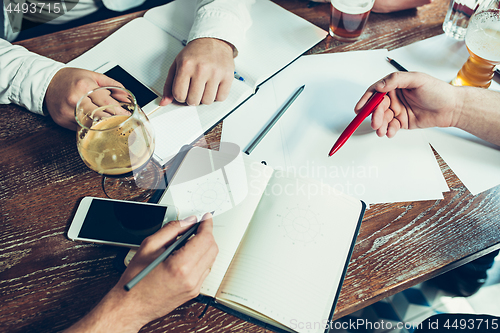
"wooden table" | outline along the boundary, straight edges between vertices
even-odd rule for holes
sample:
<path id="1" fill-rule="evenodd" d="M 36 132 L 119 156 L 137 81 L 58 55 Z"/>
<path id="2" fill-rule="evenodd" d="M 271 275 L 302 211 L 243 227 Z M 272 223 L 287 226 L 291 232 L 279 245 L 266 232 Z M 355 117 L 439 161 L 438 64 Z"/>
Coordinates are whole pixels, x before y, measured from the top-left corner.
<path id="1" fill-rule="evenodd" d="M 78 200 L 84 196 L 103 196 L 99 176 L 87 168 L 78 155 L 75 144 L 75 133 L 58 127 L 49 119 L 32 114 L 16 106 L 0 106 L 0 152 L 1 156 L 0 189 L 1 224 L 0 231 L 0 331 L 19 332 L 53 332 L 66 328 L 89 311 L 116 282 L 120 274 L 112 265 L 119 250 L 114 247 L 77 243 L 67 240 L 66 233 Z M 335 319 L 348 314 L 494 250 L 500 248 L 500 186 L 475 196 L 471 195 L 446 164 L 438 158 L 443 173 L 451 189 L 441 200 L 373 205 L 365 215 L 335 313 Z M 341 43 L 328 37 L 308 53 L 316 53 L 379 48 L 396 48 L 442 33 L 441 26 L 448 4 L 448 0 L 437 0 L 419 9 L 390 14 L 371 14 L 363 39 L 351 44 Z M 18 43 L 33 51 L 66 63 L 84 52 L 130 20 L 144 14 L 139 12 Z M 201 304 L 188 302 L 169 315 L 146 326 L 143 332 L 222 332 L 267 332 L 261 328 L 211 308 L 201 320 L 196 319 L 203 309 Z M 328 31 L 329 5 L 323 4 L 308 8 L 307 0 L 274 0 L 279 4 Z M 221 124 L 209 134 L 214 142 L 220 138 Z"/>

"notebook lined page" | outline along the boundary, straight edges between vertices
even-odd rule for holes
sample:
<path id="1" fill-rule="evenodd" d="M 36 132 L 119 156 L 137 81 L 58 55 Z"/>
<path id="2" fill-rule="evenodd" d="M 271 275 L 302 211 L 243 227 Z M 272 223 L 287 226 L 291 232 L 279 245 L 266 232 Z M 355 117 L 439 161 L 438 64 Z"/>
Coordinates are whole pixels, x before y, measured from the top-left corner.
<path id="1" fill-rule="evenodd" d="M 254 89 L 265 80 L 277 72 L 327 36 L 327 32 L 309 22 L 268 0 L 257 0 L 249 6 L 252 24 L 246 33 L 244 42 L 239 50 L 239 54 L 235 59 L 235 67 L 238 74 L 244 78 L 246 83 Z M 182 40 L 187 38 L 194 19 L 195 0 L 176 0 L 168 4 L 151 9 L 144 16 L 159 27 Z"/>
<path id="2" fill-rule="evenodd" d="M 248 186 L 250 189 L 245 199 L 238 205 L 232 209 L 214 217 L 214 226 L 213 233 L 220 252 L 223 255 L 218 255 L 210 273 L 202 285 L 200 293 L 214 297 L 223 279 L 243 236 L 248 228 L 248 224 L 258 204 L 271 173 L 259 172 L 257 175 L 254 170 L 262 170 L 261 164 L 256 162 L 252 162 L 246 165 Z"/>
<path id="3" fill-rule="evenodd" d="M 183 46 L 181 42 L 166 33 L 144 18 L 138 18 L 131 21 L 112 34 L 102 42 L 80 56 L 68 63 L 68 66 L 83 68 L 93 70 L 108 62 L 112 61 L 117 63 L 129 73 L 147 86 L 151 88 L 160 96 L 163 92 L 163 86 L 170 67 L 177 54 L 182 50 Z"/>
<path id="4" fill-rule="evenodd" d="M 257 162 L 252 161 L 248 156 L 242 153 L 230 163 L 221 168 L 214 162 L 212 172 L 204 175 L 204 171 L 196 174 L 200 168 L 211 168 L 203 161 L 205 152 L 210 152 L 214 161 L 216 161 L 218 154 L 223 155 L 220 151 L 209 151 L 205 149 L 195 147 L 187 155 L 167 191 L 160 201 L 160 204 L 174 205 L 178 208 L 180 219 L 192 215 L 197 215 L 201 211 L 215 211 L 213 219 L 214 226 L 213 233 L 216 242 L 219 248 L 219 253 L 210 273 L 203 283 L 200 293 L 214 297 L 223 279 L 244 234 L 272 173 L 272 169 Z M 244 182 L 248 190 L 245 194 L 239 193 L 240 201 L 231 200 L 233 207 L 226 208 L 227 193 L 219 190 L 225 188 L 231 192 L 245 186 L 240 182 Z M 216 175 L 221 175 L 218 180 L 214 179 Z M 235 169 L 239 170 L 235 176 Z M 194 178 L 190 177 L 194 172 Z"/>
<path id="5" fill-rule="evenodd" d="M 261 313 L 289 327 L 298 322 L 323 323 L 328 319 L 336 292 L 340 282 L 345 264 L 356 229 L 362 206 L 360 201 L 331 192 L 331 188 L 323 186 L 319 183 L 274 176 L 270 181 L 242 242 L 216 297 L 238 303 Z M 316 329 L 295 329 L 302 333 L 324 332 L 324 325 L 316 325 Z"/>
<path id="6" fill-rule="evenodd" d="M 144 17 L 171 35 L 180 40 L 187 40 L 189 33 L 194 22 L 194 18 L 197 2 L 196 0 L 188 0 L 181 1 L 177 0 L 161 6 L 150 9 L 145 13 Z"/>

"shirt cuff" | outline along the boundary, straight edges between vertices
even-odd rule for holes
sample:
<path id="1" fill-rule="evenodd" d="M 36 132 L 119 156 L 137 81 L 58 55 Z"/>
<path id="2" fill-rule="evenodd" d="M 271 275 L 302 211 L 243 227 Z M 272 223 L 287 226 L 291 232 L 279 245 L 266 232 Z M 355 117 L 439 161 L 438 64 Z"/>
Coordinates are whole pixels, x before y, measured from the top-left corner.
<path id="1" fill-rule="evenodd" d="M 213 38 L 222 40 L 229 43 L 233 48 L 233 55 L 236 56 L 244 41 L 244 36 L 247 28 L 243 22 L 237 17 L 228 12 L 217 12 L 205 10 L 204 8 L 200 8 L 196 15 L 194 22 L 189 34 L 187 42 L 200 38 Z"/>
<path id="2" fill-rule="evenodd" d="M 37 105 L 37 110 L 39 110 L 38 108 L 41 107 L 41 114 L 48 116 L 49 114 L 48 110 L 45 105 L 45 98 L 46 92 L 50 83 L 52 79 L 58 71 L 66 66 L 65 64 L 56 62 L 57 63 L 53 64 L 50 68 L 47 68 L 47 72 L 46 73 L 47 75 L 46 80 L 42 87 L 43 94 L 40 99 L 41 101 L 41 105 L 39 104 Z"/>
<path id="3" fill-rule="evenodd" d="M 23 64 L 15 78 L 13 84 L 15 88 L 12 93 L 11 101 L 14 103 L 25 107 L 32 112 L 42 115 L 48 115 L 47 110 L 44 110 L 44 100 L 47 89 L 53 77 L 60 69 L 64 67 L 64 64 L 41 56 L 33 56 Z"/>

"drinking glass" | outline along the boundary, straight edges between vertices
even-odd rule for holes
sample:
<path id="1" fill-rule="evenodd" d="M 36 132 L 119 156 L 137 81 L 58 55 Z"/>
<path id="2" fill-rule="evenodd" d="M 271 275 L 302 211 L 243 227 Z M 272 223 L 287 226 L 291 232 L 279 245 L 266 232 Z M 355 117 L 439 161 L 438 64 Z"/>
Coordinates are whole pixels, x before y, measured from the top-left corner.
<path id="1" fill-rule="evenodd" d="M 484 0 L 476 10 L 475 14 L 471 18 L 466 33 L 465 42 L 470 55 L 468 59 L 451 83 L 457 86 L 473 86 L 485 88 L 489 87 L 494 74 L 494 69 L 496 65 L 500 64 L 500 0 Z"/>
<path id="2" fill-rule="evenodd" d="M 87 93 L 78 101 L 75 111 L 75 117 L 78 125 L 77 134 L 77 148 L 82 159 L 88 167 L 103 176 L 102 182 L 104 191 L 109 198 L 116 199 L 142 201 L 148 198 L 158 186 L 163 175 L 161 166 L 152 158 L 155 145 L 153 128 L 147 117 L 137 104 L 135 96 L 126 89 L 118 87 L 100 87 Z"/>
<path id="3" fill-rule="evenodd" d="M 470 19 L 474 12 L 478 2 L 478 0 L 450 0 L 450 2 L 448 10 L 442 26 L 443 30 L 447 36 L 451 37 L 458 40 L 464 40 L 466 32 Z"/>
<path id="4" fill-rule="evenodd" d="M 375 0 L 331 0 L 331 15 L 329 31 L 331 36 L 341 41 L 348 41 L 348 42 L 357 40 L 362 33 L 366 24 L 369 15 L 374 4 Z"/>

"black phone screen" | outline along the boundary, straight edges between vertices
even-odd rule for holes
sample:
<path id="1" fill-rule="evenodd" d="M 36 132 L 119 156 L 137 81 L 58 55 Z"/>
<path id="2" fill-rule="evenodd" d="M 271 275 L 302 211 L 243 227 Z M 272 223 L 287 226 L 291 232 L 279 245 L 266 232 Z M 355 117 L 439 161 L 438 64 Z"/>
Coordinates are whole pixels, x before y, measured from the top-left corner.
<path id="1" fill-rule="evenodd" d="M 105 72 L 104 74 L 121 83 L 122 83 L 125 88 L 129 90 L 135 95 L 137 102 L 140 107 L 143 107 L 158 97 L 155 93 L 145 86 L 122 68 L 118 65 L 117 65 Z"/>
<path id="2" fill-rule="evenodd" d="M 148 236 L 156 232 L 161 228 L 166 215 L 167 207 L 163 206 L 147 205 L 137 203 L 105 200 L 93 199 L 91 203 L 80 231 L 78 237 L 83 238 L 120 243 L 140 245 L 143 240 Z"/>

